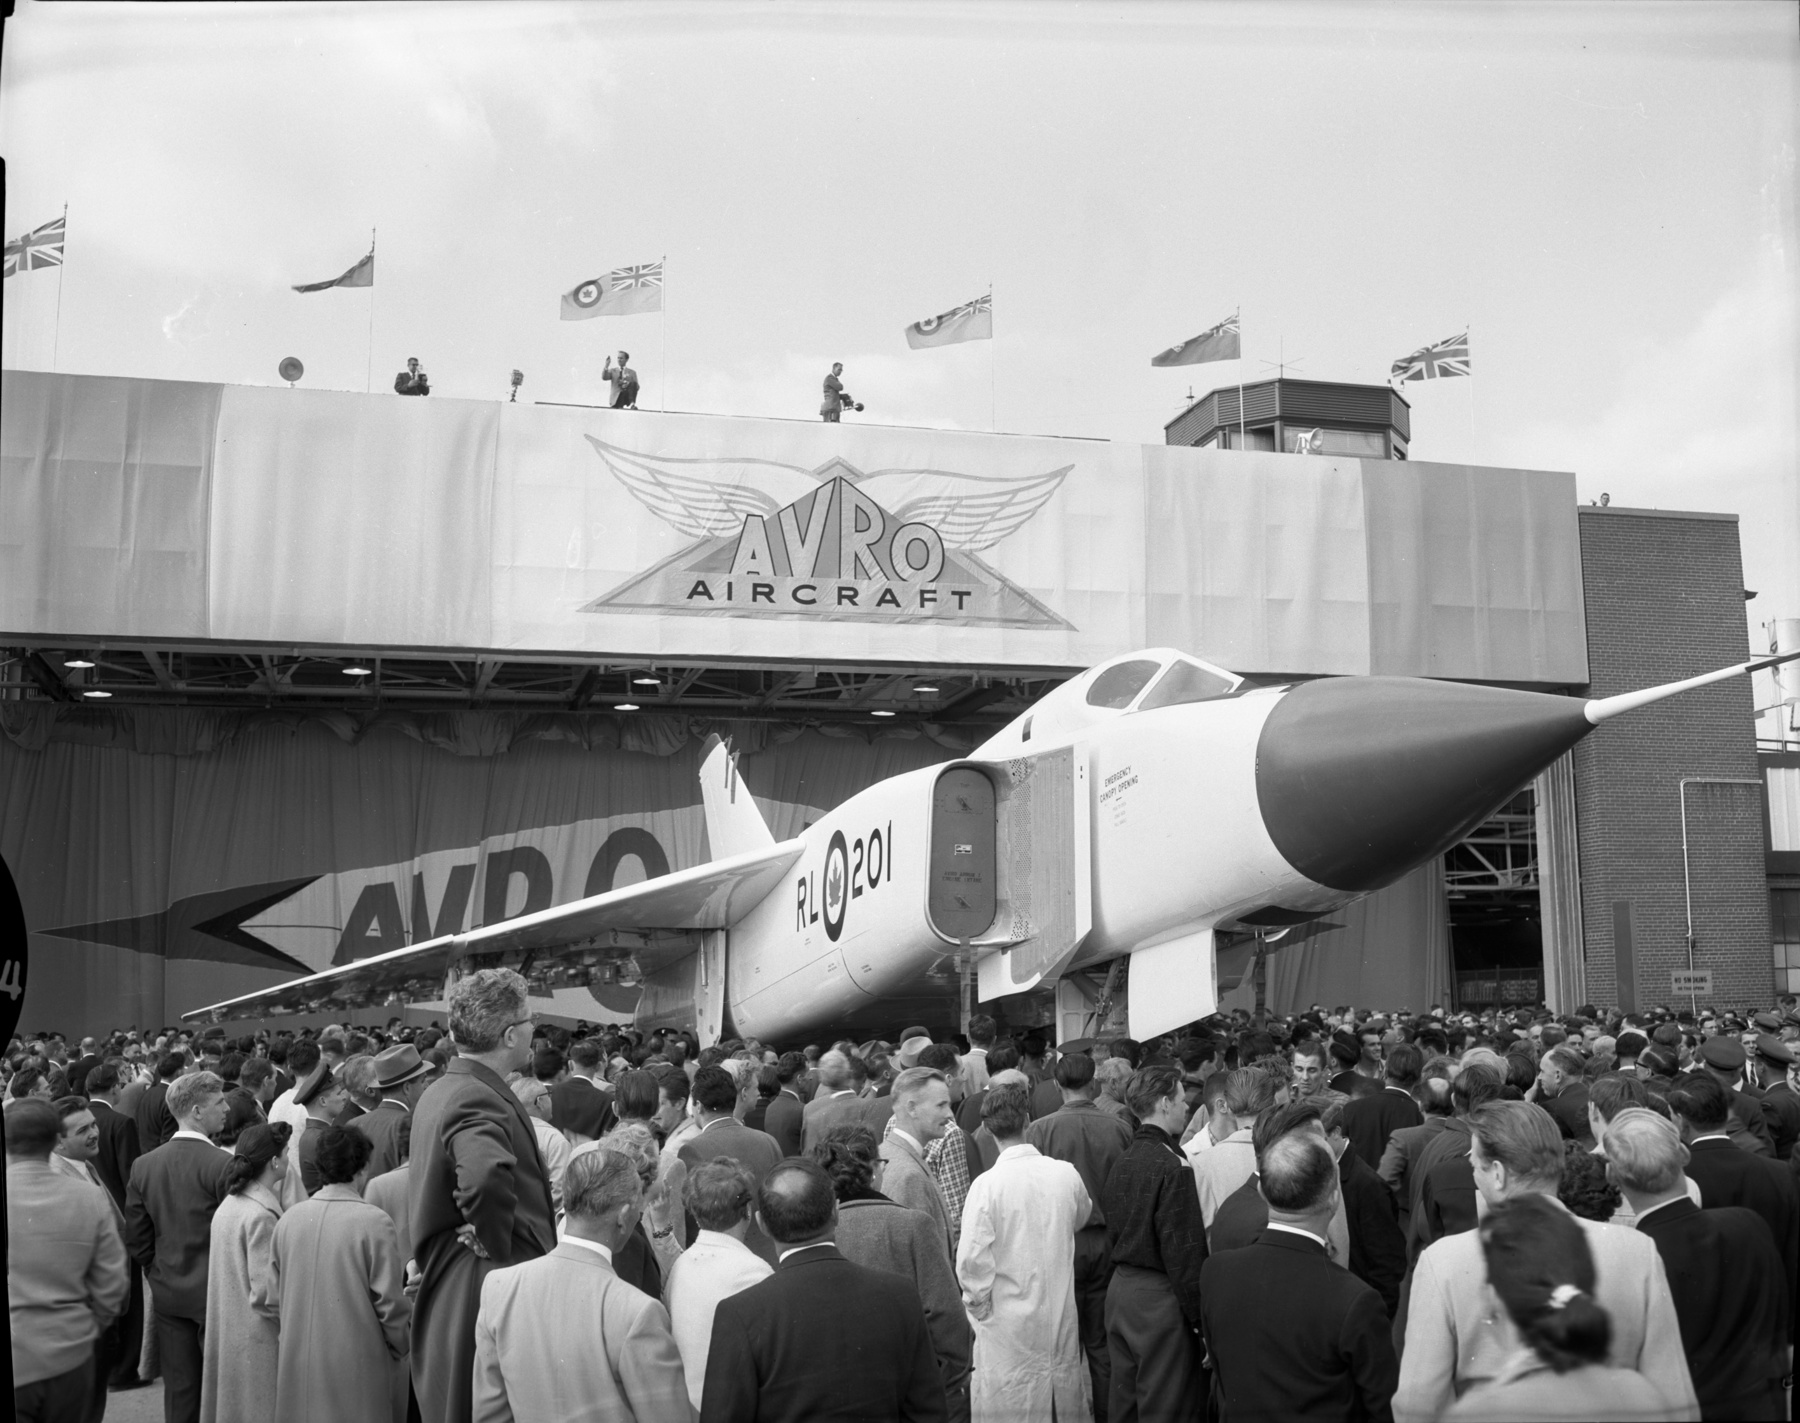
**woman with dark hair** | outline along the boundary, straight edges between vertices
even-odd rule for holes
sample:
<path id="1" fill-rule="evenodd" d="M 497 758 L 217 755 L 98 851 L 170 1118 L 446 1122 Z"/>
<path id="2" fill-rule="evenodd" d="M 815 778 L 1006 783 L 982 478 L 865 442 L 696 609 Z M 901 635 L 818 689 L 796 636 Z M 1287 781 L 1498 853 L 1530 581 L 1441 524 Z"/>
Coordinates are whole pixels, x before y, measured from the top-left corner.
<path id="1" fill-rule="evenodd" d="M 1606 1159 L 1576 1141 L 1565 1142 L 1565 1161 L 1557 1198 L 1578 1217 L 1608 1223 L 1613 1219 L 1622 1201 L 1621 1192 L 1606 1178 Z"/>
<path id="2" fill-rule="evenodd" d="M 207 1289 L 208 1315 L 204 1339 L 200 1411 L 201 1423 L 235 1423 L 236 1419 L 269 1418 L 275 1409 L 278 1333 L 272 1265 L 273 1238 L 282 1210 L 279 1193 L 287 1167 L 286 1149 L 293 1129 L 288 1123 L 252 1125 L 241 1132 L 234 1147 L 228 1195 L 218 1206 L 211 1223 Z"/>
<path id="3" fill-rule="evenodd" d="M 404 1423 L 407 1406 L 407 1364 L 411 1307 L 404 1291 L 404 1256 L 388 1213 L 360 1198 L 353 1183 L 374 1150 L 368 1137 L 335 1124 L 318 1133 L 314 1164 L 322 1184 L 310 1199 L 288 1209 L 275 1229 L 271 1267 L 281 1323 L 275 1409 L 264 1416 L 278 1423 L 305 1423 L 326 1418 L 335 1423 Z"/>
<path id="4" fill-rule="evenodd" d="M 860 1124 L 831 1128 L 807 1154 L 824 1169 L 832 1181 L 834 1194 L 840 1204 L 858 1201 L 890 1201 L 879 1191 L 878 1182 L 883 1165 L 879 1153 L 879 1143 L 872 1129 Z"/>
<path id="5" fill-rule="evenodd" d="M 942 1380 L 948 1390 L 962 1390 L 965 1405 L 973 1338 L 941 1228 L 924 1213 L 901 1206 L 878 1190 L 882 1163 L 876 1134 L 867 1126 L 855 1124 L 830 1128 L 807 1154 L 830 1176 L 838 1207 L 837 1249 L 851 1263 L 910 1279 L 919 1294 Z"/>
<path id="6" fill-rule="evenodd" d="M 1544 1196 L 1523 1195 L 1494 1210 L 1478 1229 L 1488 1275 L 1484 1288 L 1512 1350 L 1496 1378 L 1472 1387 L 1443 1414 L 1445 1421 L 1495 1423 L 1527 1418 L 1544 1423 L 1578 1423 L 1601 1418 L 1629 1423 L 1657 1423 L 1689 1416 L 1638 1372 L 1606 1365 L 1613 1325 L 1594 1295 L 1596 1269 L 1583 1229 L 1567 1211 Z"/>
<path id="7" fill-rule="evenodd" d="M 652 1123 L 659 1107 L 658 1080 L 653 1073 L 642 1069 L 634 1069 L 623 1073 L 617 1081 L 614 1109 L 618 1121 Z"/>

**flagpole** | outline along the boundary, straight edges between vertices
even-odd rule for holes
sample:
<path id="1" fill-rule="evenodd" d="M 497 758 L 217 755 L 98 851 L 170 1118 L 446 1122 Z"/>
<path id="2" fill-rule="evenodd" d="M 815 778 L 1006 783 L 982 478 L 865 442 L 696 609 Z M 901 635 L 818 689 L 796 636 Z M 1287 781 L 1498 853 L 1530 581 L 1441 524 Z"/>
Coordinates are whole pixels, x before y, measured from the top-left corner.
<path id="1" fill-rule="evenodd" d="M 667 408 L 666 381 L 666 308 L 668 284 L 668 277 L 665 252 L 662 257 L 662 297 L 659 303 L 660 330 L 659 339 L 661 373 L 659 377 L 659 411 L 666 413 Z"/>
<path id="2" fill-rule="evenodd" d="M 372 336 L 375 305 L 375 287 L 373 270 L 369 287 L 371 293 L 366 350 L 365 393 L 372 393 Z M 372 227 L 370 261 L 375 253 L 377 229 Z"/>
<path id="3" fill-rule="evenodd" d="M 990 432 L 997 432 L 997 385 L 995 351 L 995 338 L 990 334 Z M 990 329 L 993 322 L 993 284 L 990 279 L 989 295 Z"/>
<path id="4" fill-rule="evenodd" d="M 63 252 L 63 261 L 58 263 L 58 291 L 53 329 L 53 343 L 52 372 L 56 372 L 59 350 L 60 322 L 60 308 L 63 280 L 63 269 L 66 264 L 67 234 L 67 215 L 68 207 L 65 202 L 64 213 Z"/>
<path id="5" fill-rule="evenodd" d="M 1465 329 L 1465 349 L 1469 354 L 1468 364 L 1469 368 L 1469 420 L 1471 443 L 1469 459 L 1473 463 L 1476 440 L 1476 429 L 1473 381 L 1472 344 L 1471 336 L 1472 322 Z"/>
<path id="6" fill-rule="evenodd" d="M 1246 444 L 1243 380 L 1244 360 L 1242 352 L 1241 306 L 1233 311 L 1239 328 L 1240 351 L 1238 362 L 1240 368 L 1238 386 L 1240 422 L 1240 451 Z"/>

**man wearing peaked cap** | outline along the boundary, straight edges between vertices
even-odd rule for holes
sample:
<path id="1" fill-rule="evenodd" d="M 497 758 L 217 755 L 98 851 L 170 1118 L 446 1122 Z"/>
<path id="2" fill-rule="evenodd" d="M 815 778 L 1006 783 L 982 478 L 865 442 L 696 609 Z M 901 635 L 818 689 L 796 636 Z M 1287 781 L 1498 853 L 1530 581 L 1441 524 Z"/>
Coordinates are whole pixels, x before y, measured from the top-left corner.
<path id="1" fill-rule="evenodd" d="M 370 1180 L 400 1166 L 399 1135 L 401 1124 L 409 1120 L 415 1105 L 432 1078 L 433 1066 L 422 1059 L 413 1044 L 401 1044 L 379 1053 L 374 1060 L 376 1073 L 374 1087 L 381 1100 L 374 1109 L 353 1120 L 349 1127 L 370 1139 L 373 1148 L 364 1179 Z"/>
<path id="2" fill-rule="evenodd" d="M 1380 1092 L 1380 1084 L 1357 1069 L 1363 1058 L 1363 1043 L 1357 1034 L 1345 1029 L 1338 1029 L 1332 1036 L 1328 1046 L 1333 1066 L 1339 1069 L 1329 1082 L 1330 1089 L 1354 1097 Z"/>
<path id="3" fill-rule="evenodd" d="M 1698 1055 L 1707 1068 L 1721 1072 L 1735 1073 L 1741 1070 L 1747 1058 L 1743 1045 L 1736 1038 L 1722 1034 L 1709 1037 L 1700 1047 Z"/>
<path id="4" fill-rule="evenodd" d="M 1772 1137 L 1776 1159 L 1787 1160 L 1792 1157 L 1796 1142 L 1800 1142 L 1800 1102 L 1788 1080 L 1788 1070 L 1795 1061 L 1795 1055 L 1788 1046 L 1769 1033 L 1765 1032 L 1756 1037 L 1751 1064 L 1754 1079 L 1762 1094 L 1762 1108 L 1766 1124 Z"/>
<path id="5" fill-rule="evenodd" d="M 1737 1038 L 1724 1034 L 1717 1034 L 1705 1040 L 1698 1049 L 1696 1065 L 1716 1079 L 1727 1091 L 1731 1104 L 1727 1132 L 1739 1145 L 1757 1154 L 1773 1157 L 1775 1150 L 1773 1137 L 1766 1123 L 1759 1092 L 1749 1092 L 1738 1086 L 1748 1057 L 1742 1044 Z"/>
<path id="6" fill-rule="evenodd" d="M 1778 1034 L 1782 1021 L 1781 1016 L 1771 1011 L 1765 1010 L 1754 1015 L 1751 1021 L 1758 1032 L 1764 1034 Z"/>
<path id="7" fill-rule="evenodd" d="M 301 1136 L 297 1156 L 303 1185 L 309 1196 L 325 1184 L 317 1169 L 316 1160 L 322 1133 L 332 1125 L 349 1100 L 348 1089 L 339 1075 L 334 1073 L 322 1058 L 296 1087 L 295 1103 L 307 1111 L 307 1120 Z"/>

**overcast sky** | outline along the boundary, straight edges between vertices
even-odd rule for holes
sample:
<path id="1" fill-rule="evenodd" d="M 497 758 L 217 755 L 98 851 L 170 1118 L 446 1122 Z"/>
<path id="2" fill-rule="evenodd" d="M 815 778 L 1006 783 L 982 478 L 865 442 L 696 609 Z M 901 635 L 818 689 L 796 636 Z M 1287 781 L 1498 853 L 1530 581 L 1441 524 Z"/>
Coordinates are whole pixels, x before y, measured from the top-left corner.
<path id="1" fill-rule="evenodd" d="M 871 419 L 966 428 L 1015 430 L 1156 442 L 1188 390 L 1263 376 L 1280 357 L 1308 378 L 1380 382 L 1397 356 L 1470 327 L 1476 377 L 1411 385 L 1415 458 L 1575 470 L 1583 498 L 1742 514 L 1752 619 L 1800 616 L 1800 481 L 1796 481 L 1795 143 L 1800 56 L 1794 4 L 1001 4 L 134 6 L 26 4 L 8 25 L 0 92 L 9 238 L 70 209 L 59 331 L 52 271 L 5 282 L 6 364 L 86 372 L 275 385 L 281 357 L 301 357 L 308 387 L 381 388 L 416 353 L 442 395 L 500 399 L 518 366 L 525 400 L 599 401 L 602 352 L 628 346 L 649 406 L 814 419 L 824 367 L 835 358 Z M 666 314 L 561 323 L 557 297 L 589 275 L 667 255 Z M 996 340 L 912 353 L 903 326 L 984 292 L 993 284 Z M 1152 371 L 1150 355 L 1242 309 L 1244 362 Z M 379 228 L 376 288 L 295 295 L 289 285 L 336 276 L 365 252 Z"/>

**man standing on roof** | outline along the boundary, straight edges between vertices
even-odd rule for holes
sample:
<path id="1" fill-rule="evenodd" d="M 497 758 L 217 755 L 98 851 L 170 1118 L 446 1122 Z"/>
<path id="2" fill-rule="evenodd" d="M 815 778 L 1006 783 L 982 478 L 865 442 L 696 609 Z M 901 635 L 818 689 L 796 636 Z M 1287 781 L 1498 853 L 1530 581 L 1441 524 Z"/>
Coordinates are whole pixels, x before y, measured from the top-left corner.
<path id="1" fill-rule="evenodd" d="M 616 409 L 636 409 L 640 386 L 636 373 L 628 364 L 628 352 L 621 350 L 616 353 L 616 363 L 611 359 L 607 360 L 602 376 L 610 383 L 612 393 L 610 407 Z"/>
<path id="2" fill-rule="evenodd" d="M 846 408 L 861 412 L 864 406 L 856 402 L 849 392 L 843 388 L 840 378 L 843 368 L 842 362 L 833 364 L 823 383 L 824 398 L 820 410 L 823 421 L 838 424 L 841 411 Z"/>

